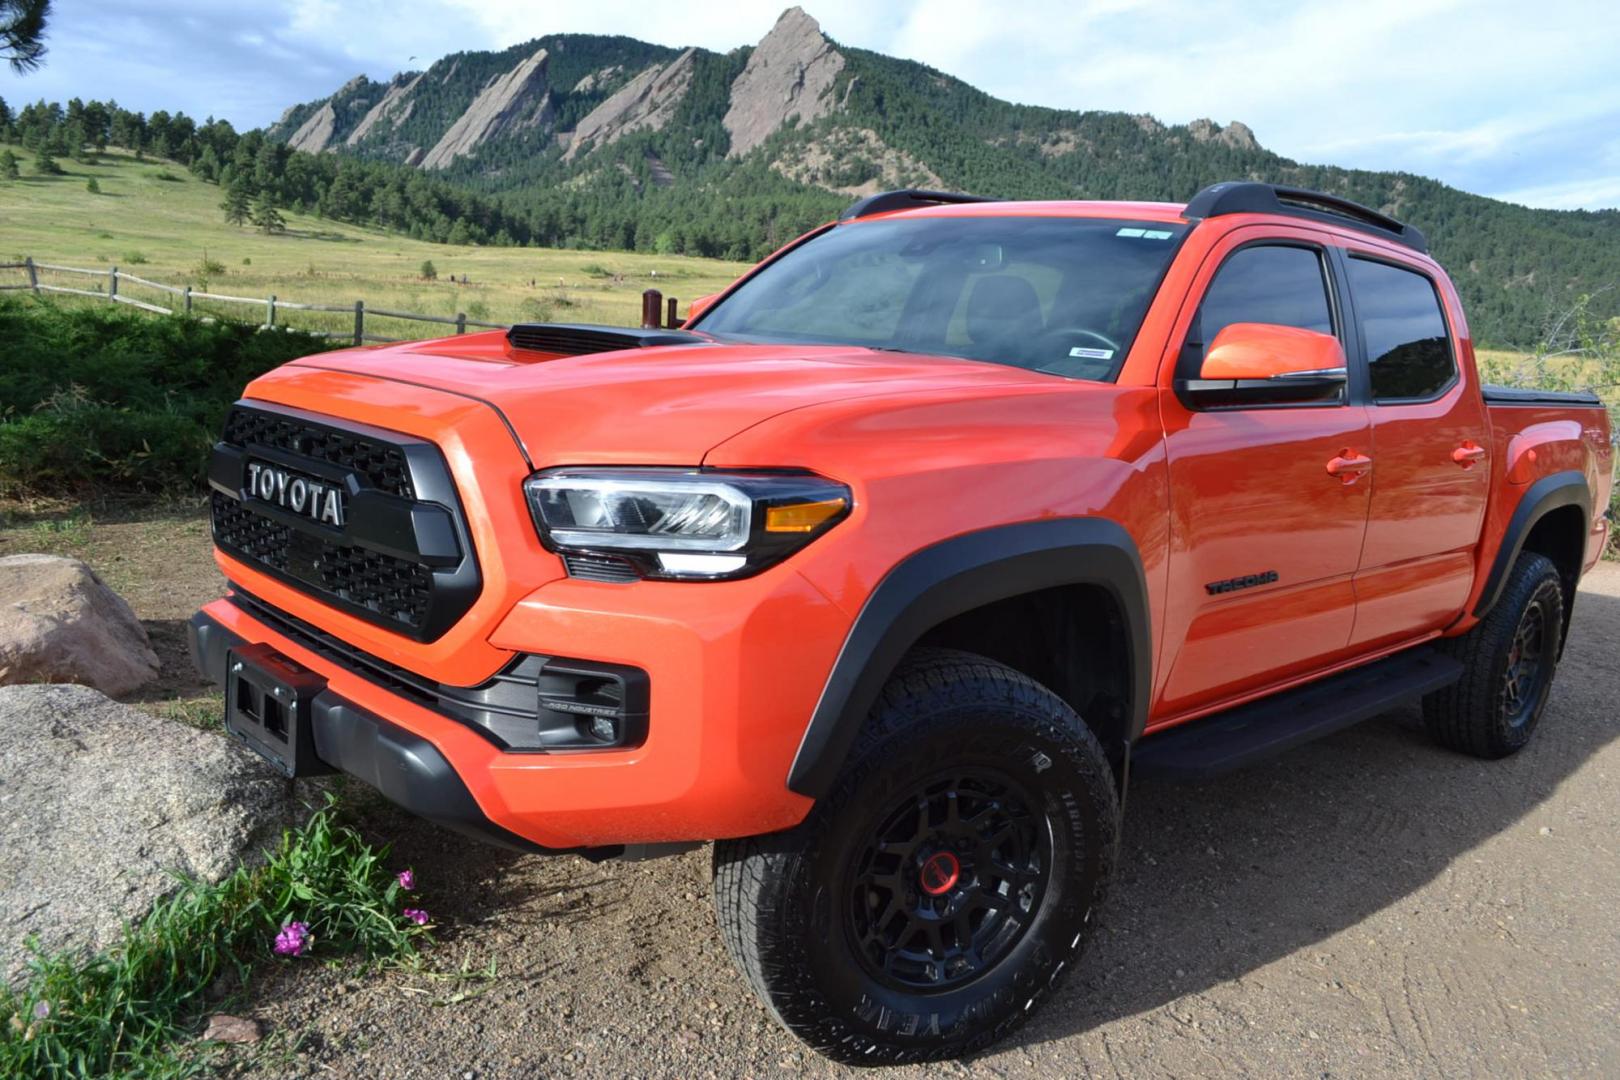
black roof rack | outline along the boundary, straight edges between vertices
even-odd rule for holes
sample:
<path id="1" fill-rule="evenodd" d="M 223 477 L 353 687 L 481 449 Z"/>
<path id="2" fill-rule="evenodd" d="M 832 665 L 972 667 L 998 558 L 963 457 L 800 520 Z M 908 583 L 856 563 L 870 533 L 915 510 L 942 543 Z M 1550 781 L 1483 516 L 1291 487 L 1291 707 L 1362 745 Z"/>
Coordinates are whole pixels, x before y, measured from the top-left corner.
<path id="1" fill-rule="evenodd" d="M 1349 226 L 1399 242 L 1420 252 L 1427 253 L 1427 240 L 1421 231 L 1380 212 L 1338 196 L 1299 188 L 1254 182 L 1235 181 L 1218 183 L 1202 189 L 1187 205 L 1183 215 L 1190 220 L 1237 213 L 1269 213 L 1311 218 Z"/>
<path id="2" fill-rule="evenodd" d="M 886 212 L 917 208 L 932 205 L 977 203 L 999 201 L 990 197 L 928 190 L 907 189 L 879 193 L 860 199 L 841 213 L 838 220 L 846 221 Z"/>

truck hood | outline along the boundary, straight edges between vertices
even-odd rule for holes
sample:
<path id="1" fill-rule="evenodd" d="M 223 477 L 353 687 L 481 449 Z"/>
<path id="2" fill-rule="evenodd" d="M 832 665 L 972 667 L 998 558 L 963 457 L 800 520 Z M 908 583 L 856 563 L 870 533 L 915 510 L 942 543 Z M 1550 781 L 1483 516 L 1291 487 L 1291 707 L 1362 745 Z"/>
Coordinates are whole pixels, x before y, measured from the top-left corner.
<path id="1" fill-rule="evenodd" d="M 414 384 L 481 400 L 502 414 L 533 466 L 608 463 L 695 465 L 715 446 L 755 424 L 793 409 L 867 395 L 987 390 L 993 386 L 1024 385 L 1052 378 L 988 363 L 839 346 L 702 344 L 638 348 L 580 356 L 550 357 L 510 350 L 498 332 L 442 341 L 325 353 L 294 362 L 290 369 L 314 368 Z"/>

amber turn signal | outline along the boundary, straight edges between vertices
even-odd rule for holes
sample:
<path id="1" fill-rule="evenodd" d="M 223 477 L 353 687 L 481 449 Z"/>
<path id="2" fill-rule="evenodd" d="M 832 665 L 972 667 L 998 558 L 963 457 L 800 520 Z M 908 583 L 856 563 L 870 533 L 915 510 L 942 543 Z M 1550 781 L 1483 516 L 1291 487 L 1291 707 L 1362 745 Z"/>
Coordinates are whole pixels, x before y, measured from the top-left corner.
<path id="1" fill-rule="evenodd" d="M 848 503 L 842 497 L 833 499 L 768 508 L 766 514 L 765 531 L 769 533 L 810 533 L 821 525 L 843 513 Z"/>

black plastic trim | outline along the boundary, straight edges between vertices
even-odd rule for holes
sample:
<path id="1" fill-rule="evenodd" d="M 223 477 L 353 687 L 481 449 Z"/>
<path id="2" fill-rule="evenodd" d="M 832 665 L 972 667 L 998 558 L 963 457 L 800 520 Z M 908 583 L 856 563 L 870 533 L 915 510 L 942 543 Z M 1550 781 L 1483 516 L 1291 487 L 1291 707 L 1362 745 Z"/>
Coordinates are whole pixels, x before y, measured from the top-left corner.
<path id="1" fill-rule="evenodd" d="M 877 193 L 863 198 L 852 204 L 839 215 L 839 221 L 849 221 L 881 213 L 938 205 L 953 205 L 1002 201 L 991 197 L 921 189 L 904 189 Z"/>
<path id="2" fill-rule="evenodd" d="M 1426 238 L 1420 230 L 1373 209 L 1335 195 L 1299 188 L 1246 181 L 1227 181 L 1203 188 L 1187 203 L 1183 216 L 1189 220 L 1241 213 L 1275 214 L 1309 219 L 1353 228 L 1397 242 L 1422 253 L 1428 250 Z"/>
<path id="3" fill-rule="evenodd" d="M 1602 399 L 1593 391 L 1558 391 L 1500 386 L 1486 384 L 1482 386 L 1482 393 L 1486 404 L 1513 407 L 1603 407 Z"/>
<path id="4" fill-rule="evenodd" d="M 229 556 L 330 606 L 416 641 L 436 641 L 476 602 L 483 584 L 477 557 L 467 528 L 465 512 L 442 452 L 432 442 L 413 436 L 262 401 L 242 398 L 231 409 L 280 416 L 314 429 L 393 446 L 404 456 L 414 499 L 383 492 L 354 471 L 274 447 L 216 442 L 209 462 L 208 483 L 215 492 L 244 509 L 327 545 L 357 547 L 426 568 L 432 577 L 432 597 L 424 624 L 416 627 L 340 597 L 297 575 L 266 564 L 220 539 L 215 529 L 215 543 Z M 249 459 L 265 461 L 345 486 L 348 509 L 347 521 L 336 529 L 248 495 L 246 473 Z"/>
<path id="5" fill-rule="evenodd" d="M 657 328 L 635 328 L 590 324 L 538 323 L 534 324 L 515 324 L 507 330 L 507 340 L 513 348 L 570 355 L 584 355 L 656 346 L 701 344 L 712 340 L 705 336 L 681 330 Z"/>
<path id="6" fill-rule="evenodd" d="M 560 849 L 543 847 L 489 820 L 458 773 L 433 743 L 356 705 L 328 688 L 317 694 L 310 704 L 315 751 L 321 761 L 365 782 L 406 811 L 467 836 L 508 849 L 527 853 L 578 854 L 597 860 L 618 856 L 623 846 Z M 217 685 L 224 685 L 230 651 L 245 644 L 244 639 L 201 611 L 190 619 L 190 645 L 200 673 Z"/>
<path id="7" fill-rule="evenodd" d="M 803 737 L 788 778 L 789 789 L 811 797 L 822 797 L 836 781 L 858 732 L 881 689 L 903 657 L 926 632 L 951 617 L 992 602 L 1056 586 L 1091 583 L 1108 589 L 1120 607 L 1131 634 L 1127 646 L 1132 692 L 1129 744 L 1144 730 L 1151 687 L 1151 629 L 1146 582 L 1140 555 L 1129 533 L 1116 522 L 1102 518 L 1060 518 L 988 528 L 956 537 L 914 553 L 892 569 L 868 598 L 847 637 Z"/>
<path id="8" fill-rule="evenodd" d="M 1510 519 L 1486 580 L 1485 586 L 1473 611 L 1475 617 L 1482 618 L 1493 608 L 1505 587 L 1508 575 L 1522 550 L 1525 541 L 1534 525 L 1549 512 L 1567 506 L 1576 505 L 1582 510 L 1583 526 L 1583 541 L 1592 519 L 1591 496 L 1584 473 L 1574 470 L 1568 470 L 1547 476 L 1530 485 L 1521 498 Z"/>

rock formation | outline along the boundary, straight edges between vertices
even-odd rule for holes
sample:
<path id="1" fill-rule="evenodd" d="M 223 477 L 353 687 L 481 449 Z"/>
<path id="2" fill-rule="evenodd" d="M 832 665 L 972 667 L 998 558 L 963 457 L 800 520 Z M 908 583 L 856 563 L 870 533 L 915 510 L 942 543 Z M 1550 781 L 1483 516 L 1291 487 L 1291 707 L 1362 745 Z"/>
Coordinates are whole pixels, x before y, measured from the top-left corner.
<path id="1" fill-rule="evenodd" d="M 380 125 L 385 129 L 396 127 L 408 118 L 414 106 L 414 102 L 408 98 L 424 76 L 420 73 L 412 77 L 396 76 L 381 99 L 369 109 L 345 140 L 345 145 L 354 146 Z"/>
<path id="2" fill-rule="evenodd" d="M 336 114 L 331 101 L 327 101 L 308 118 L 289 139 L 289 144 L 293 149 L 317 154 L 327 149 L 332 140 L 336 125 Z"/>
<path id="3" fill-rule="evenodd" d="M 580 121 L 571 137 L 565 158 L 572 160 L 583 148 L 605 146 L 634 131 L 646 129 L 660 130 L 671 120 L 691 84 L 696 50 L 689 48 L 667 65 L 652 67 L 641 73 L 594 109 Z"/>
<path id="4" fill-rule="evenodd" d="M 471 154 L 487 141 L 529 129 L 549 129 L 554 119 L 554 109 L 546 78 L 547 51 L 540 49 L 509 72 L 492 80 L 421 161 L 422 168 L 443 168 L 459 157 Z"/>
<path id="5" fill-rule="evenodd" d="M 821 32 L 818 22 L 797 6 L 786 11 L 752 53 L 744 69 L 732 84 L 730 107 L 722 122 L 731 136 L 730 156 L 739 158 L 763 142 L 793 116 L 806 124 L 832 111 L 836 104 L 830 92 L 846 61 Z"/>

